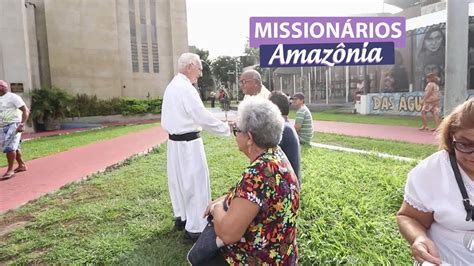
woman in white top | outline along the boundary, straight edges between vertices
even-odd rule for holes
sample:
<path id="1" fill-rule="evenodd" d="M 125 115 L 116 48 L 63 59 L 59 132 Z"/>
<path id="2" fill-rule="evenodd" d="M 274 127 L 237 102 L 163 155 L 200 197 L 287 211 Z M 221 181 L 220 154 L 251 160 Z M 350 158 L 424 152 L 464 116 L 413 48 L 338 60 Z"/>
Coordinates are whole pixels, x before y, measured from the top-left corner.
<path id="1" fill-rule="evenodd" d="M 447 263 L 454 265 L 474 265 L 474 215 L 468 213 L 463 203 L 463 199 L 452 168 L 450 162 L 449 155 L 453 154 L 456 159 L 467 194 L 470 199 L 470 204 L 474 204 L 474 99 L 470 99 L 459 106 L 443 120 L 438 130 L 440 150 L 419 163 L 408 175 L 403 203 L 397 215 L 397 220 L 401 234 L 405 237 L 411 246 L 411 252 L 418 263 L 428 262 L 436 264 Z"/>

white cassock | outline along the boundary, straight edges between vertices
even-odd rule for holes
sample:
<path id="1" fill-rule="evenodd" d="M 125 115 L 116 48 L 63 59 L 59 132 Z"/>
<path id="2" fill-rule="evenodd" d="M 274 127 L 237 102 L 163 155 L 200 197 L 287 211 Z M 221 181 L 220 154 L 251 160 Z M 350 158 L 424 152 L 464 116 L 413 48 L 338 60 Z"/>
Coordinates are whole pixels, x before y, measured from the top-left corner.
<path id="1" fill-rule="evenodd" d="M 185 230 L 194 233 L 202 232 L 208 222 L 202 217 L 208 203 L 211 199 L 209 173 L 202 138 L 198 138 L 190 141 L 178 141 L 168 140 L 167 149 L 167 170 L 169 190 L 174 214 L 175 217 L 179 217 L 186 222 Z M 178 135 L 193 132 L 199 132 L 203 129 L 217 135 L 230 136 L 230 129 L 227 123 L 222 122 L 212 115 L 204 106 L 197 91 L 185 75 L 178 73 L 168 85 L 164 94 L 161 118 L 161 125 L 169 134 Z"/>

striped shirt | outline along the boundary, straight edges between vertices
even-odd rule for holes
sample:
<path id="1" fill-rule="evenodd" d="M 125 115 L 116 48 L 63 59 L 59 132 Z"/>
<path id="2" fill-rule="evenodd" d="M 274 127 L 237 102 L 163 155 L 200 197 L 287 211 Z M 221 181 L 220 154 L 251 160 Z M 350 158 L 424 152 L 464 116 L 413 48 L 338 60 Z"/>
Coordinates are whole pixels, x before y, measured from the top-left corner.
<path id="1" fill-rule="evenodd" d="M 298 135 L 301 143 L 304 144 L 310 143 L 311 140 L 313 136 L 313 125 L 311 112 L 309 110 L 306 105 L 303 105 L 302 107 L 297 110 L 296 115 L 295 124 L 300 124 L 302 128 L 298 131 Z"/>

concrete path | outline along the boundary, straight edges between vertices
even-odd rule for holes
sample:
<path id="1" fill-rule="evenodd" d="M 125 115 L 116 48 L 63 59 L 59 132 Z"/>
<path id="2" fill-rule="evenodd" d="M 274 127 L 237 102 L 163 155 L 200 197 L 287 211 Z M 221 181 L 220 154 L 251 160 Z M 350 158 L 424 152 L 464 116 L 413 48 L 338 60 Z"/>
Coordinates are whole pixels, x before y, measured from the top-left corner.
<path id="1" fill-rule="evenodd" d="M 420 144 L 437 144 L 435 133 L 430 131 L 421 131 L 413 127 L 380 125 L 364 124 L 339 122 L 325 121 L 314 121 L 314 129 L 318 132 L 339 134 L 351 136 L 355 136 L 368 137 L 376 139 L 383 139 L 401 141 Z"/>

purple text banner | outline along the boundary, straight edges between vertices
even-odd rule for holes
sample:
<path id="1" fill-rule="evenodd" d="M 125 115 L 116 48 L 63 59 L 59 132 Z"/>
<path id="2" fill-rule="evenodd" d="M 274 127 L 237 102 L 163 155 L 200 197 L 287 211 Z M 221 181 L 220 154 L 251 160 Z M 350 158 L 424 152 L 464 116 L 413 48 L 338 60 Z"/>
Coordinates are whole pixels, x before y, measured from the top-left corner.
<path id="1" fill-rule="evenodd" d="M 395 48 L 402 48 L 406 46 L 405 17 L 250 17 L 250 47 L 258 47 L 261 45 L 286 44 L 300 44 L 333 43 L 390 42 L 394 43 Z"/>

